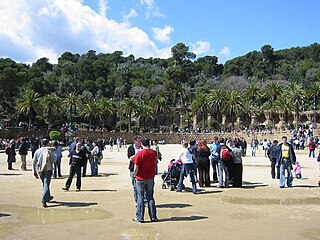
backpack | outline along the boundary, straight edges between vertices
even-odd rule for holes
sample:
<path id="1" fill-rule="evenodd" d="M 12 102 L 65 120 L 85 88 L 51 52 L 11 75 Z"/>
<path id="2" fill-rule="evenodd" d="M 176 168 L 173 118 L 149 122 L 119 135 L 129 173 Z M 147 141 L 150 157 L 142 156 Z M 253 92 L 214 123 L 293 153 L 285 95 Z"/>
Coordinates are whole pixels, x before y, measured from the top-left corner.
<path id="1" fill-rule="evenodd" d="M 224 147 L 221 147 L 220 153 L 220 157 L 222 160 L 223 161 L 228 161 L 232 158 L 228 148 L 226 146 L 222 146 Z"/>

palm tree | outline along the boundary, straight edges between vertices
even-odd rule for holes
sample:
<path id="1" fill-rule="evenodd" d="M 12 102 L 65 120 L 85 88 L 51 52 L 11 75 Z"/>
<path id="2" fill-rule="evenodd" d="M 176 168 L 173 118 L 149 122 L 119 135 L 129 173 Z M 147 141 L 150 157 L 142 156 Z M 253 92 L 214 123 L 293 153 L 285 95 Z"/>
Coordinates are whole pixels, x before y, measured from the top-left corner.
<path id="1" fill-rule="evenodd" d="M 306 92 L 303 88 L 302 84 L 292 83 L 288 85 L 288 94 L 289 98 L 290 98 L 295 110 L 295 117 L 296 125 L 296 129 L 298 129 L 299 113 L 299 107 L 302 106 L 304 99 L 305 101 L 306 96 Z"/>
<path id="2" fill-rule="evenodd" d="M 41 105 L 40 102 L 41 98 L 39 93 L 37 93 L 32 89 L 26 89 L 18 100 L 17 103 L 16 108 L 19 113 L 22 113 L 28 115 L 29 123 L 29 128 L 30 128 L 34 114 L 38 113 L 41 109 Z"/>
<path id="3" fill-rule="evenodd" d="M 128 131 L 131 131 L 131 123 L 132 115 L 136 112 L 138 108 L 138 104 L 136 100 L 133 98 L 124 98 L 124 99 L 122 102 L 121 100 L 119 112 L 121 114 L 123 113 L 127 115 L 128 119 Z"/>
<path id="4" fill-rule="evenodd" d="M 156 128 L 159 128 L 160 124 L 159 119 L 159 114 L 164 112 L 167 106 L 167 104 L 168 102 L 166 97 L 161 95 L 157 95 L 154 99 L 151 100 L 150 104 L 153 110 L 155 119 L 156 119 Z"/>
<path id="5" fill-rule="evenodd" d="M 95 123 L 95 125 L 97 120 L 101 120 L 101 118 L 103 114 L 102 110 L 100 107 L 99 103 L 95 100 L 92 100 L 87 103 L 83 105 L 81 111 L 81 115 L 85 117 L 84 118 L 89 120 L 90 128 L 92 128 L 93 124 L 94 123 Z"/>
<path id="6" fill-rule="evenodd" d="M 206 122 L 208 110 L 209 109 L 208 96 L 205 94 L 200 94 L 195 96 L 191 104 L 191 111 L 195 114 L 200 114 L 201 116 L 202 121 L 204 129 L 206 126 Z"/>
<path id="7" fill-rule="evenodd" d="M 270 110 L 273 124 L 273 128 L 275 124 L 274 118 L 275 119 L 274 115 L 275 109 L 274 104 L 277 98 L 277 96 L 280 96 L 283 91 L 283 87 L 281 86 L 279 82 L 268 84 L 265 90 L 265 97 L 267 97 L 267 101 L 264 103 L 263 110 Z"/>
<path id="8" fill-rule="evenodd" d="M 316 106 L 319 99 L 320 93 L 320 82 L 313 82 L 310 87 L 307 91 L 308 95 L 313 98 L 313 106 L 314 118 L 313 120 L 315 125 L 316 121 Z"/>
<path id="9" fill-rule="evenodd" d="M 284 120 L 287 125 L 288 123 L 288 115 L 292 110 L 292 106 L 291 99 L 287 97 L 289 93 L 285 90 L 284 90 L 282 94 L 278 97 L 274 104 L 274 107 L 277 112 L 283 112 L 284 114 Z"/>
<path id="10" fill-rule="evenodd" d="M 51 93 L 51 94 L 46 95 L 41 99 L 42 101 L 42 105 L 44 112 L 45 117 L 46 115 L 47 122 L 50 126 L 51 125 L 53 124 L 55 119 L 56 119 L 59 112 L 61 100 L 55 93 Z"/>
<path id="11" fill-rule="evenodd" d="M 243 108 L 243 106 L 242 97 L 240 93 L 236 91 L 231 91 L 226 93 L 226 98 L 227 100 L 224 105 L 223 110 L 225 113 L 231 116 L 231 120 L 233 131 L 234 129 L 234 127 L 235 117 L 240 113 Z"/>
<path id="12" fill-rule="evenodd" d="M 77 92 L 75 91 L 69 93 L 65 93 L 62 101 L 62 105 L 68 110 L 69 114 L 69 121 L 71 124 L 72 120 L 72 116 L 78 108 L 81 102 L 80 98 Z"/>
<path id="13" fill-rule="evenodd" d="M 137 110 L 137 114 L 139 115 L 139 123 L 141 127 L 145 128 L 146 126 L 146 120 L 149 119 L 153 120 L 154 118 L 153 109 L 151 104 L 148 104 L 148 102 L 150 103 L 152 102 L 147 100 L 141 99 L 140 98 L 139 105 L 139 106 Z"/>
<path id="14" fill-rule="evenodd" d="M 256 83 L 252 84 L 248 87 L 245 89 L 244 93 L 245 97 L 246 97 L 254 104 L 255 104 L 257 100 L 258 101 L 263 94 L 261 90 L 257 84 Z"/>
<path id="15" fill-rule="evenodd" d="M 216 118 L 218 125 L 218 129 L 220 128 L 219 125 L 221 124 L 222 118 L 222 108 L 226 101 L 226 92 L 223 90 L 219 88 L 215 88 L 217 89 L 213 89 L 208 95 L 208 103 L 213 112 L 216 112 L 217 114 L 217 118 Z"/>
<path id="16" fill-rule="evenodd" d="M 106 120 L 109 114 L 113 114 L 115 109 L 114 106 L 113 102 L 110 99 L 106 98 L 102 98 L 98 100 L 98 104 L 100 109 L 102 112 L 103 121 L 102 122 L 103 127 L 105 127 Z"/>
<path id="17" fill-rule="evenodd" d="M 252 101 L 247 99 L 248 98 L 244 98 L 243 103 L 243 107 L 240 113 L 242 116 L 242 113 L 245 117 L 246 123 L 249 124 L 251 123 L 251 119 L 252 115 L 255 115 L 259 113 L 259 109 Z M 248 125 L 247 127 L 249 127 Z"/>

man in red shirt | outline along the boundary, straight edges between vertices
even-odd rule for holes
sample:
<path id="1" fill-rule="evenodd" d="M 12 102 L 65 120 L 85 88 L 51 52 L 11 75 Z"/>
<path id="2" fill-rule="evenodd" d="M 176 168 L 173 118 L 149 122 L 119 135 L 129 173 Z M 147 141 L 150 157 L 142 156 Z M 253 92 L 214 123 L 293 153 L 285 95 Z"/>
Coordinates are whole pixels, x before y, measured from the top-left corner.
<path id="1" fill-rule="evenodd" d="M 141 142 L 143 149 L 136 154 L 133 161 L 134 163 L 134 172 L 136 179 L 136 186 L 138 198 L 137 202 L 136 211 L 136 218 L 133 219 L 133 221 L 142 223 L 144 220 L 144 202 L 145 196 L 147 200 L 149 216 L 152 222 L 158 221 L 156 212 L 155 201 L 153 196 L 154 192 L 154 178 L 156 171 L 156 162 L 157 154 L 154 150 L 150 149 L 150 139 L 146 138 L 142 138 Z"/>

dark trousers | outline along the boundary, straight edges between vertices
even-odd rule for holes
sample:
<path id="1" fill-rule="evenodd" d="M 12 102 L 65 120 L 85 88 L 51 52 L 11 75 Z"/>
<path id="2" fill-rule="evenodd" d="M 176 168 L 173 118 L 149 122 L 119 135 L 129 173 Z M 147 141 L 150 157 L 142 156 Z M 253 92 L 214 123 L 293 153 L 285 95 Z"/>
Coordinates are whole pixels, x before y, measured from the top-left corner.
<path id="1" fill-rule="evenodd" d="M 276 161 L 274 158 L 271 162 L 271 172 L 272 178 L 275 178 L 276 175 L 277 179 L 280 179 L 280 166 L 276 167 Z M 277 168 L 277 172 L 276 170 Z"/>
<path id="2" fill-rule="evenodd" d="M 88 159 L 86 159 L 83 164 L 83 169 L 82 176 L 85 177 L 86 175 L 87 167 Z"/>
<path id="3" fill-rule="evenodd" d="M 243 164 L 241 163 L 237 163 L 239 164 L 234 164 L 233 167 L 233 178 L 234 182 L 233 183 L 233 187 L 242 187 L 242 182 L 243 168 Z"/>
<path id="4" fill-rule="evenodd" d="M 210 187 L 210 175 L 209 177 L 210 169 L 210 161 L 208 160 L 199 160 L 197 161 L 197 165 L 199 176 L 199 186 L 202 187 L 203 187 L 203 184 L 206 187 Z"/>
<path id="5" fill-rule="evenodd" d="M 69 189 L 71 185 L 74 175 L 77 174 L 76 188 L 79 189 L 81 189 L 81 166 L 79 165 L 73 165 L 69 167 L 71 168 L 70 169 L 69 176 L 65 185 L 65 187 Z"/>
<path id="6" fill-rule="evenodd" d="M 213 173 L 213 181 L 216 182 L 218 181 L 218 173 L 217 168 L 218 170 L 217 164 L 218 166 L 218 160 L 216 159 L 212 159 L 211 162 Z"/>
<path id="7" fill-rule="evenodd" d="M 228 162 L 229 178 L 229 183 L 232 184 L 233 184 L 234 180 L 234 165 L 235 165 L 233 161 L 234 160 L 232 160 Z"/>

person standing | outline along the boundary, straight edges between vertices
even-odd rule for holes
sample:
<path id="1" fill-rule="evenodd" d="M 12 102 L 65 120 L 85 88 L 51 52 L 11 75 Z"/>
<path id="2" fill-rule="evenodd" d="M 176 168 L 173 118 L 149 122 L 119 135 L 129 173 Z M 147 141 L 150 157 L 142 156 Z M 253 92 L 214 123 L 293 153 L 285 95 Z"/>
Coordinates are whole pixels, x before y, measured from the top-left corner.
<path id="1" fill-rule="evenodd" d="M 142 150 L 141 143 L 141 138 L 137 136 L 136 136 L 134 137 L 133 138 L 133 144 L 128 147 L 127 152 L 127 156 L 129 160 L 129 164 L 128 168 L 130 172 L 131 182 L 133 189 L 134 195 L 134 199 L 136 203 L 137 201 L 137 196 L 136 183 L 134 171 L 134 165 L 133 161 L 134 157 L 138 152 Z"/>
<path id="2" fill-rule="evenodd" d="M 195 194 L 197 194 L 197 190 L 195 178 L 195 172 L 196 168 L 192 158 L 192 156 L 188 148 L 188 143 L 186 142 L 184 143 L 183 144 L 183 148 L 180 152 L 177 158 L 176 157 L 176 162 L 180 160 L 183 163 L 182 168 L 180 174 L 179 181 L 178 183 L 176 192 L 181 192 L 183 187 L 183 181 L 185 176 L 190 175 L 190 177 L 192 184 L 193 190 L 191 191 Z"/>
<path id="3" fill-rule="evenodd" d="M 213 173 L 213 181 L 214 183 L 218 182 L 218 173 L 217 168 L 219 156 L 219 152 L 220 146 L 218 139 L 215 135 L 213 143 L 209 146 L 211 154 L 210 159 L 211 157 L 211 162 Z"/>
<path id="4" fill-rule="evenodd" d="M 101 150 L 98 145 L 96 141 L 94 141 L 92 145 L 93 145 L 93 148 L 90 153 L 92 157 L 91 168 L 91 176 L 98 176 L 98 165 L 100 165 L 101 164 L 102 154 Z"/>
<path id="5" fill-rule="evenodd" d="M 284 188 L 285 186 L 285 171 L 287 171 L 287 186 L 291 188 L 292 186 L 293 181 L 292 170 L 292 164 L 295 164 L 296 160 L 296 156 L 292 145 L 288 143 L 286 135 L 282 137 L 282 142 L 279 146 L 279 154 L 277 160 L 277 166 L 280 166 L 280 188 Z"/>
<path id="6" fill-rule="evenodd" d="M 8 170 L 14 170 L 11 163 L 16 162 L 16 158 L 15 145 L 15 140 L 12 139 L 8 145 L 7 146 L 5 150 L 5 152 L 7 155 Z"/>
<path id="7" fill-rule="evenodd" d="M 242 181 L 243 169 L 242 158 L 243 152 L 241 148 L 241 146 L 239 142 L 237 142 L 234 149 L 232 149 L 233 163 L 233 187 L 242 187 Z"/>
<path id="8" fill-rule="evenodd" d="M 274 140 L 272 144 L 268 150 L 267 155 L 269 158 L 271 162 L 271 175 L 273 179 L 274 179 L 276 175 L 278 180 L 279 178 L 280 180 L 280 166 L 276 166 L 277 159 L 279 155 L 279 151 L 278 142 L 277 140 Z M 277 171 L 274 170 L 277 169 Z"/>
<path id="9" fill-rule="evenodd" d="M 314 140 L 314 138 L 311 138 L 308 144 L 309 152 L 309 157 L 315 158 L 315 154 L 316 144 Z"/>
<path id="10" fill-rule="evenodd" d="M 22 171 L 26 171 L 27 170 L 26 165 L 27 165 L 26 160 L 26 158 L 28 153 L 29 145 L 26 139 L 27 138 L 21 138 L 21 144 L 18 150 L 19 154 L 21 157 L 21 169 Z"/>
<path id="11" fill-rule="evenodd" d="M 62 144 L 60 143 L 56 140 L 55 142 L 54 140 L 54 146 L 55 150 L 54 152 L 55 156 L 54 167 L 54 178 L 61 177 L 62 177 L 61 170 L 61 165 L 62 153 L 63 149 L 62 148 Z"/>
<path id="12" fill-rule="evenodd" d="M 209 158 L 210 154 L 210 150 L 205 140 L 200 140 L 200 141 L 197 148 L 197 165 L 199 176 L 199 186 L 201 187 L 205 186 L 206 187 L 210 187 L 210 162 Z"/>
<path id="13" fill-rule="evenodd" d="M 219 175 L 219 183 L 218 187 L 221 188 L 225 187 L 228 188 L 229 186 L 229 178 L 230 180 L 229 172 L 229 168 L 232 163 L 231 149 L 227 148 L 229 147 L 225 145 L 224 140 L 225 139 L 220 139 L 219 160 L 218 159 Z"/>
<path id="14" fill-rule="evenodd" d="M 43 146 L 42 148 L 37 149 L 34 155 L 33 162 L 33 171 L 34 175 L 37 179 L 40 178 L 42 182 L 43 186 L 41 202 L 43 207 L 47 207 L 47 203 L 51 201 L 53 197 L 50 192 L 50 185 L 52 174 L 53 167 L 53 163 L 55 159 L 54 154 L 53 155 L 54 148 L 50 147 L 49 146 L 49 140 L 44 138 L 42 142 Z"/>
<path id="15" fill-rule="evenodd" d="M 154 180 L 155 174 L 157 153 L 154 150 L 150 149 L 150 139 L 146 138 L 142 138 L 141 142 L 143 149 L 137 153 L 134 157 L 134 172 L 136 180 L 136 186 L 138 199 L 136 209 L 136 218 L 133 219 L 133 221 L 142 223 L 144 220 L 144 211 L 145 206 L 144 201 L 146 197 L 148 207 L 148 211 L 151 222 L 155 222 L 158 221 L 154 197 Z"/>
<path id="16" fill-rule="evenodd" d="M 69 176 L 66 183 L 64 188 L 61 188 L 66 191 L 69 191 L 73 178 L 76 173 L 77 177 L 76 186 L 76 191 L 81 191 L 81 168 L 83 164 L 84 159 L 86 158 L 87 150 L 84 146 L 83 148 L 82 145 L 79 141 L 76 145 L 76 149 L 75 150 L 72 154 L 72 155 L 69 165 L 70 163 L 70 169 Z"/>
<path id="17" fill-rule="evenodd" d="M 158 140 L 154 140 L 153 143 L 152 148 L 155 152 L 156 150 L 157 155 L 156 164 L 156 175 L 158 175 L 158 165 L 159 161 L 163 160 L 162 159 L 162 155 L 159 148 L 158 144 Z"/>
<path id="18" fill-rule="evenodd" d="M 255 156 L 256 155 L 257 145 L 256 141 L 253 139 L 252 138 L 251 145 L 251 152 L 252 156 Z"/>

